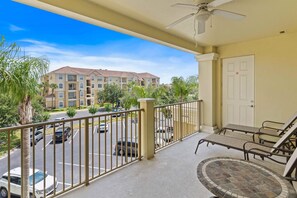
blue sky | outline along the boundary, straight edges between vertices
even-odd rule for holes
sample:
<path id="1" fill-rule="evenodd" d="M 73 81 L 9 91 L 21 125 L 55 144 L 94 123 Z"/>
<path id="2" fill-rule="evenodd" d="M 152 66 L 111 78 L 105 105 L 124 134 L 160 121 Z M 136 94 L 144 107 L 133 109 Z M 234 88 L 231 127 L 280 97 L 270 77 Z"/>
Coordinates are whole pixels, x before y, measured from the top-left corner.
<path id="1" fill-rule="evenodd" d="M 145 72 L 149 72 L 158 76 L 161 78 L 161 83 L 169 83 L 172 76 L 182 76 L 186 78 L 191 75 L 197 75 L 198 71 L 197 63 L 193 55 L 188 53 L 120 33 L 102 28 L 68 18 L 7 0 L 1 0 L 0 11 L 0 35 L 3 35 L 8 42 L 15 42 L 21 46 L 28 55 L 37 56 L 46 56 L 50 61 L 50 71 L 66 65 L 77 67 L 95 68 L 126 71 Z"/>

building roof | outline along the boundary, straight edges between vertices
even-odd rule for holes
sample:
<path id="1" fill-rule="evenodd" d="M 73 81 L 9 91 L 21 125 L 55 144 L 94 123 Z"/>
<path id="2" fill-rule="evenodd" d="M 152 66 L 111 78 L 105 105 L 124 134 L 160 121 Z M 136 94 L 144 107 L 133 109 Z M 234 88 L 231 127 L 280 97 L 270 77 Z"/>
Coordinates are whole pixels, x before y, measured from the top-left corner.
<path id="1" fill-rule="evenodd" d="M 146 78 L 159 78 L 159 77 L 152 74 L 145 72 L 146 73 L 141 73 L 122 71 L 118 71 L 103 69 L 95 69 L 83 68 L 79 68 L 67 66 L 63 67 L 62 67 L 51 72 L 49 73 L 64 74 L 70 74 L 81 75 L 85 75 L 89 76 L 93 74 L 96 76 L 111 77 L 135 77 L 139 79 Z"/>
<path id="2" fill-rule="evenodd" d="M 147 72 L 143 73 L 138 73 L 137 75 L 142 78 L 159 78 L 159 77 L 154 75 Z"/>

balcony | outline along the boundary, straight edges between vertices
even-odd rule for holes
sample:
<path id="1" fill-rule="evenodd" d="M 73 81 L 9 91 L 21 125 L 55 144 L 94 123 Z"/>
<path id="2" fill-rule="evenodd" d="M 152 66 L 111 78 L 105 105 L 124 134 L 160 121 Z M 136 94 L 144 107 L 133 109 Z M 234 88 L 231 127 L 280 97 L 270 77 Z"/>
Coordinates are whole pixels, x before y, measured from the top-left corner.
<path id="1" fill-rule="evenodd" d="M 72 83 L 68 84 L 68 91 L 76 91 L 76 84 L 75 83 Z"/>
<path id="2" fill-rule="evenodd" d="M 73 81 L 77 81 L 77 76 L 75 75 L 68 75 L 67 77 L 68 81 L 73 82 Z"/>
<path id="3" fill-rule="evenodd" d="M 115 171 L 120 168 L 141 160 L 142 156 L 145 158 L 151 158 L 154 152 L 173 144 L 190 135 L 196 132 L 193 129 L 199 125 L 199 110 L 201 101 L 175 104 L 163 106 L 153 107 L 153 100 L 141 101 L 141 109 L 113 113 L 109 113 L 81 118 L 75 118 L 64 120 L 13 127 L 0 129 L 1 137 L 8 137 L 7 141 L 0 150 L 10 147 L 13 142 L 9 139 L 15 134 L 21 135 L 25 133 L 25 130 L 38 131 L 40 135 L 36 139 L 31 136 L 31 149 L 30 153 L 31 157 L 30 168 L 35 169 L 39 169 L 44 175 L 46 173 L 58 179 L 46 182 L 53 183 L 51 186 L 58 186 L 54 189 L 46 189 L 42 192 L 43 196 L 52 190 L 54 196 L 61 195 L 72 189 L 83 185 L 87 185 L 98 178 Z M 0 169 L 0 175 L 8 171 L 8 178 L 11 176 L 9 171 L 17 167 L 22 167 L 23 160 L 21 155 L 24 144 L 21 140 L 20 148 L 15 152 L 8 151 L 6 156 L 1 160 L 1 164 L 5 164 Z M 145 114 L 146 104 L 148 103 L 153 113 L 148 116 Z M 194 116 L 192 120 L 184 120 L 190 115 Z M 155 135 L 151 136 L 149 131 L 155 131 Z M 165 128 L 171 129 L 163 132 L 159 131 Z M 145 143 L 148 137 L 150 140 L 150 144 Z M 7 188 L 9 192 L 10 187 L 14 184 L 10 184 Z M 89 168 L 85 168 L 85 164 L 89 164 Z"/>
<path id="4" fill-rule="evenodd" d="M 87 187 L 83 187 L 64 195 L 65 198 L 71 198 L 75 196 L 80 197 L 97 197 L 99 192 L 101 197 L 142 198 L 161 197 L 168 198 L 189 197 L 208 198 L 213 196 L 199 181 L 196 174 L 197 166 L 201 161 L 207 158 L 214 157 L 225 156 L 237 158 L 243 158 L 242 152 L 237 151 L 218 146 L 210 146 L 202 145 L 200 152 L 197 155 L 193 154 L 198 140 L 208 135 L 207 133 L 198 133 L 186 139 L 156 153 L 154 158 L 150 160 L 144 160 L 131 164 L 130 166 L 116 172 L 93 182 Z M 267 160 L 263 161 L 258 159 L 252 159 L 251 161 L 260 164 L 276 171 L 277 173 L 282 174 L 284 170 L 284 166 L 272 162 Z"/>
<path id="5" fill-rule="evenodd" d="M 208 135 L 202 132 L 198 133 L 201 123 L 201 117 L 202 101 L 173 104 L 153 107 L 153 99 L 140 99 L 140 109 L 113 113 L 107 113 L 94 116 L 27 125 L 0 129 L 0 132 L 10 138 L 13 133 L 23 133 L 25 128 L 31 128 L 33 132 L 37 129 L 42 132 L 42 140 L 32 142 L 30 167 L 47 173 L 58 180 L 52 181 L 57 188 L 53 190 L 51 197 L 62 195 L 66 197 L 96 197 L 99 191 L 101 197 L 206 197 L 210 197 L 211 193 L 198 181 L 196 172 L 198 163 L 205 158 L 223 156 L 243 159 L 243 152 L 224 148 L 226 147 L 201 145 L 196 156 L 194 152 L 198 140 Z M 0 169 L 0 174 L 17 167 L 21 167 L 22 162 L 21 151 L 24 145 L 21 141 L 20 149 L 13 152 L 9 152 L 0 161 L 4 165 Z M 268 167 L 281 174 L 285 167 L 268 160 L 250 159 L 258 164 Z M 7 142 L 2 148 L 10 146 L 12 142 L 9 138 Z M 48 190 L 42 192 L 45 198 Z M 60 129 L 61 137 L 56 134 Z M 88 163 L 88 169 L 84 165 Z M 150 135 L 153 130 L 154 136 Z M 252 138 L 247 136 L 243 137 Z"/>

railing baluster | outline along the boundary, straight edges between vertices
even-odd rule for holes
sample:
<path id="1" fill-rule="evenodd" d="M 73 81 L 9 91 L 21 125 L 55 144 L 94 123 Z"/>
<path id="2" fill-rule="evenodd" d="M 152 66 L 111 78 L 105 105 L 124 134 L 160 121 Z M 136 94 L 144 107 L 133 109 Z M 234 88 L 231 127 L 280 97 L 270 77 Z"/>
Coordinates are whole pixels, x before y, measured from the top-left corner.
<path id="1" fill-rule="evenodd" d="M 94 118 L 90 119 L 92 120 L 91 132 L 92 136 L 92 178 L 94 178 Z"/>
<path id="2" fill-rule="evenodd" d="M 81 161 L 81 131 L 82 127 L 81 124 L 81 120 L 79 120 L 79 184 L 83 183 L 82 182 L 82 177 L 81 170 L 82 166 Z"/>
<path id="3" fill-rule="evenodd" d="M 46 173 L 46 125 L 44 125 L 43 128 L 43 168 L 44 170 L 43 173 L 45 179 Z M 46 197 L 46 180 L 44 180 L 43 187 L 44 191 L 43 189 L 43 197 Z"/>
<path id="4" fill-rule="evenodd" d="M 74 164 L 74 155 L 73 148 L 74 150 L 73 145 L 73 131 L 74 133 L 73 125 L 73 121 L 71 121 L 71 187 L 75 186 L 74 185 L 74 166 L 73 168 Z"/>
<path id="5" fill-rule="evenodd" d="M 85 154 L 84 152 L 85 158 L 84 166 L 85 168 L 85 186 L 88 186 L 89 184 L 89 118 L 86 118 L 85 121 L 85 146 L 84 150 L 85 148 Z"/>
<path id="6" fill-rule="evenodd" d="M 12 197 L 11 196 L 11 192 L 10 194 L 11 191 L 10 180 L 10 143 L 11 145 L 10 138 L 11 132 L 9 129 L 7 132 L 7 141 L 8 157 L 8 162 L 7 160 L 8 164 L 8 169 L 7 167 L 8 171 L 8 198 Z"/>

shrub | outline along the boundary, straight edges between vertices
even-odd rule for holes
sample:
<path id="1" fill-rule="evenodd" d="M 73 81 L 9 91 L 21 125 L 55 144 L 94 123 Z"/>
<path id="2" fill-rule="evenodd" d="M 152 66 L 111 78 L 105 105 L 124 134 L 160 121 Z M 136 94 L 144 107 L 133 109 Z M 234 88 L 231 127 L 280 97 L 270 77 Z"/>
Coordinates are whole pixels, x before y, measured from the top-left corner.
<path id="1" fill-rule="evenodd" d="M 73 107 L 69 107 L 68 109 L 67 107 L 67 111 L 66 114 L 69 115 L 67 116 L 71 118 L 75 116 L 76 114 L 77 113 L 75 108 Z"/>

